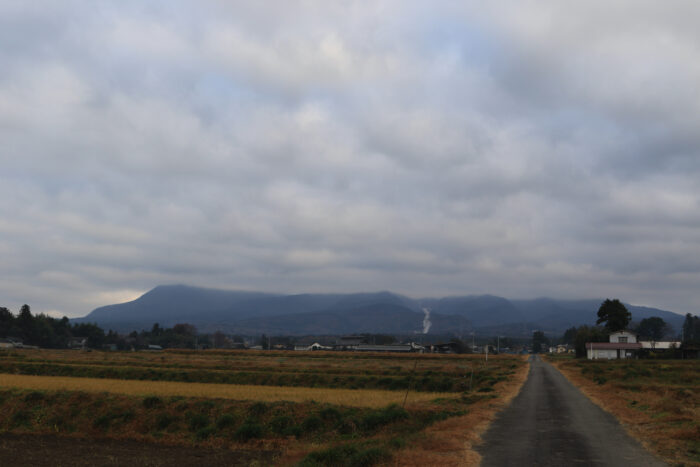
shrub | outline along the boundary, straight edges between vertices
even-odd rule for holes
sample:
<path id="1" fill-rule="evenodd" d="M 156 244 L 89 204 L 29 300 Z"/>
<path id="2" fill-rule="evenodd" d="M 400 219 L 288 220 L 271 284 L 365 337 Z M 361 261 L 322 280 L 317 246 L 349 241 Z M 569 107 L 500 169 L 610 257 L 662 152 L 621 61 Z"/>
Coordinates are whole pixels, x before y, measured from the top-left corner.
<path id="1" fill-rule="evenodd" d="M 391 404 L 383 409 L 368 412 L 362 419 L 361 424 L 364 429 L 368 430 L 372 430 L 396 421 L 408 418 L 408 412 L 404 409 L 395 404 Z"/>
<path id="2" fill-rule="evenodd" d="M 24 401 L 28 403 L 35 403 L 43 400 L 45 396 L 44 393 L 37 391 L 34 391 L 27 393 L 24 398 Z"/>
<path id="3" fill-rule="evenodd" d="M 213 434 L 217 430 L 212 426 L 207 426 L 197 430 L 196 435 L 195 435 L 197 440 L 202 440 L 206 439 Z"/>
<path id="4" fill-rule="evenodd" d="M 309 432 L 313 432 L 319 430 L 323 425 L 322 420 L 318 416 L 312 415 L 303 420 L 301 426 L 302 432 L 308 433 Z"/>
<path id="5" fill-rule="evenodd" d="M 191 413 L 188 415 L 189 419 L 189 426 L 191 431 L 196 431 L 209 425 L 209 418 L 205 414 L 197 413 Z"/>
<path id="6" fill-rule="evenodd" d="M 388 460 L 392 457 L 389 452 L 382 448 L 375 447 L 360 451 L 353 455 L 349 460 L 348 465 L 353 466 L 371 466 Z"/>
<path id="7" fill-rule="evenodd" d="M 333 407 L 326 407 L 320 411 L 319 415 L 323 420 L 332 421 L 336 421 L 343 417 L 339 411 Z"/>
<path id="8" fill-rule="evenodd" d="M 253 421 L 249 420 L 239 427 L 235 434 L 235 438 L 242 441 L 246 441 L 248 440 L 262 437 L 263 429 L 261 425 Z"/>
<path id="9" fill-rule="evenodd" d="M 173 423 L 177 420 L 177 418 L 167 413 L 160 413 L 156 418 L 155 426 L 157 430 L 164 430 Z"/>
<path id="10" fill-rule="evenodd" d="M 257 402 L 253 404 L 252 404 L 249 409 L 249 414 L 253 416 L 260 416 L 264 414 L 268 410 L 268 406 L 266 403 L 262 402 Z"/>
<path id="11" fill-rule="evenodd" d="M 389 446 L 393 448 L 394 449 L 400 449 L 406 446 L 406 441 L 404 438 L 398 437 L 396 438 L 392 438 L 389 442 Z"/>
<path id="12" fill-rule="evenodd" d="M 163 401 L 159 397 L 155 396 L 149 396 L 144 398 L 143 403 L 143 407 L 147 409 L 151 409 L 153 408 L 160 407 L 163 405 Z"/>
<path id="13" fill-rule="evenodd" d="M 271 420 L 269 424 L 272 431 L 277 434 L 286 434 L 285 431 L 293 425 L 293 419 L 289 416 L 280 415 L 276 417 Z"/>
<path id="14" fill-rule="evenodd" d="M 348 461 L 353 455 L 357 454 L 358 450 L 355 446 L 349 445 L 345 445 L 341 446 L 336 446 L 328 449 L 312 452 L 303 459 L 298 467 L 331 466 L 343 466 L 348 465 Z"/>
<path id="15" fill-rule="evenodd" d="M 235 423 L 235 417 L 232 415 L 227 413 L 222 415 L 217 419 L 216 424 L 216 428 L 220 430 L 222 430 L 231 426 Z"/>
<path id="16" fill-rule="evenodd" d="M 340 434 L 345 435 L 349 435 L 354 433 L 358 430 L 359 423 L 356 419 L 352 418 L 348 418 L 346 419 L 342 419 L 337 422 L 335 426 L 336 431 Z"/>
<path id="17" fill-rule="evenodd" d="M 111 417 L 107 415 L 103 415 L 95 419 L 93 423 L 93 428 L 104 430 L 108 429 L 111 422 Z"/>

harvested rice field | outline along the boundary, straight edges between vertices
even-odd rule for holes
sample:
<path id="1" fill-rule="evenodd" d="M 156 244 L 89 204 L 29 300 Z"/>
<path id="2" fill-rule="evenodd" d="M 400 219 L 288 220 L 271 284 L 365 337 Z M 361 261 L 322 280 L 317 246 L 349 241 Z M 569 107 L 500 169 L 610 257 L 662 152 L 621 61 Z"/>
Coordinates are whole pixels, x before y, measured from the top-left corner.
<path id="1" fill-rule="evenodd" d="M 39 436 L 47 450 L 61 443 L 49 439 L 98 440 L 112 450 L 112 443 L 142 442 L 146 446 L 176 446 L 180 449 L 244 452 L 248 465 L 474 465 L 479 457 L 470 447 L 495 413 L 515 395 L 527 375 L 527 361 L 517 356 L 490 356 L 488 362 L 476 355 L 357 354 L 346 352 L 270 352 L 236 351 L 95 352 L 44 350 L 15 350 L 0 352 L 0 432 L 11 434 L 19 445 L 26 436 Z M 0 447 L 0 463 L 4 463 L 3 451 Z"/>
<path id="2" fill-rule="evenodd" d="M 317 388 L 197 383 L 190 383 L 163 381 L 148 381 L 25 375 L 0 374 L 0 388 L 15 388 L 45 390 L 59 390 L 114 393 L 118 394 L 133 395 L 175 396 L 245 400 L 270 402 L 277 401 L 304 402 L 312 401 L 354 407 L 381 407 L 391 404 L 402 404 L 405 398 L 409 404 L 441 398 L 455 398 L 460 395 L 456 393 L 436 393 L 378 390 Z"/>

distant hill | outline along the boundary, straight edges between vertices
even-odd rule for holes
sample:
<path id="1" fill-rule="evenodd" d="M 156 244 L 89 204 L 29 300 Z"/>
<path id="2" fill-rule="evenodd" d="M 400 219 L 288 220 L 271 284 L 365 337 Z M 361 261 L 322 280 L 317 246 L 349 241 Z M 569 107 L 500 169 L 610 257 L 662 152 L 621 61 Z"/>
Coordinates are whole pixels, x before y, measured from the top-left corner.
<path id="1" fill-rule="evenodd" d="M 530 336 L 535 329 L 542 330 L 551 335 L 561 334 L 568 327 L 595 323 L 597 309 L 604 299 L 577 300 L 557 300 L 546 298 L 530 300 L 513 300 L 489 295 L 437 298 L 414 299 L 388 292 L 345 294 L 302 294 L 290 295 L 243 291 L 232 291 L 177 285 L 157 286 L 132 302 L 99 307 L 85 317 L 72 320 L 76 322 L 94 322 L 104 328 L 121 332 L 148 329 L 156 322 L 165 327 L 184 322 L 193 324 L 202 332 L 220 331 L 250 335 L 263 333 L 291 335 L 369 333 L 418 334 L 424 331 L 425 308 L 430 310 L 430 324 L 429 333 L 465 335 L 473 331 L 479 334 L 518 336 Z M 635 321 L 652 316 L 660 316 L 678 331 L 682 325 L 683 316 L 663 310 L 627 305 Z"/>

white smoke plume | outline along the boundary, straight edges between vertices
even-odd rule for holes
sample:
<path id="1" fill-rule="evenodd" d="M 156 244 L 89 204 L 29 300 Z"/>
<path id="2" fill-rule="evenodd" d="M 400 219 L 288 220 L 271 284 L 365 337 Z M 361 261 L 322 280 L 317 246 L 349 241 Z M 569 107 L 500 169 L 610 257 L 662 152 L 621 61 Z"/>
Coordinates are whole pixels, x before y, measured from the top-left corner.
<path id="1" fill-rule="evenodd" d="M 430 314 L 431 310 L 428 308 L 423 308 L 422 310 L 425 314 L 423 322 L 423 334 L 427 334 L 432 324 L 430 320 Z"/>

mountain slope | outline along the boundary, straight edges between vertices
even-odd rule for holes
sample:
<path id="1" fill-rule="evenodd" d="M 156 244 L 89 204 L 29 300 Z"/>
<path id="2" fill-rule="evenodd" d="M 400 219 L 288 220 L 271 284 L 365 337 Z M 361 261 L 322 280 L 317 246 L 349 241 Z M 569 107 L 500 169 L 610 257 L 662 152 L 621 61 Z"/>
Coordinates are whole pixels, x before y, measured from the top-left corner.
<path id="1" fill-rule="evenodd" d="M 423 331 L 424 308 L 430 309 L 431 333 L 452 333 L 462 336 L 474 330 L 480 334 L 529 336 L 536 328 L 550 335 L 562 334 L 569 327 L 595 323 L 597 310 L 604 299 L 576 300 L 557 300 L 546 298 L 530 300 L 511 300 L 491 295 L 414 299 L 388 292 L 344 294 L 305 294 L 289 295 L 209 289 L 179 285 L 157 287 L 132 302 L 101 307 L 74 322 L 94 322 L 104 328 L 122 332 L 151 328 L 156 322 L 165 327 L 184 322 L 191 323 L 204 332 L 219 330 L 244 334 L 336 334 L 366 332 L 411 334 Z M 679 331 L 684 317 L 664 310 L 628 305 L 635 322 L 651 316 L 659 316 Z"/>

